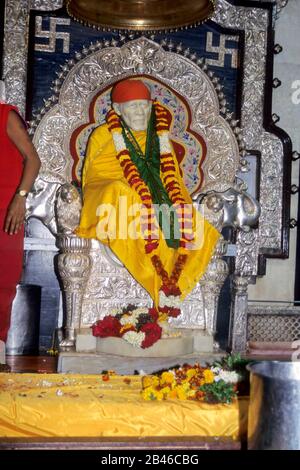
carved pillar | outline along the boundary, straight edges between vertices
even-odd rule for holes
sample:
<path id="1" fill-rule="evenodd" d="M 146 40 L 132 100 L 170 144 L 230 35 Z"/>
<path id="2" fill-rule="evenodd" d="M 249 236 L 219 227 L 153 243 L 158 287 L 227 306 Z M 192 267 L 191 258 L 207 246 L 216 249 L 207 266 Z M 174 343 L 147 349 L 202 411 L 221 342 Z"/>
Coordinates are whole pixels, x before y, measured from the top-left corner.
<path id="1" fill-rule="evenodd" d="M 229 270 L 226 262 L 221 257 L 225 255 L 227 247 L 227 242 L 221 237 L 216 247 L 215 252 L 200 283 L 203 296 L 204 307 L 205 327 L 206 330 L 209 335 L 215 335 L 216 331 L 217 311 L 220 292 Z"/>
<path id="2" fill-rule="evenodd" d="M 247 347 L 247 321 L 248 299 L 248 277 L 234 276 L 232 282 L 232 297 L 230 321 L 229 342 L 229 346 L 233 352 L 242 352 L 246 351 Z"/>
<path id="3" fill-rule="evenodd" d="M 91 258 L 89 255 L 91 240 L 61 235 L 58 238 L 58 246 L 61 251 L 58 257 L 58 269 L 63 284 L 65 300 L 64 340 L 60 344 L 60 350 L 65 351 L 72 349 L 75 345 L 75 331 L 80 328 L 81 320 L 81 313 L 83 297 L 91 269 Z"/>
<path id="4" fill-rule="evenodd" d="M 3 78 L 5 82 L 6 90 L 6 97 L 8 102 L 17 105 L 23 117 L 25 113 L 26 82 L 27 64 L 28 42 L 29 10 L 29 5 L 28 0 L 20 0 L 17 2 L 14 0 L 6 0 L 5 13 L 4 39 L 3 52 Z"/>

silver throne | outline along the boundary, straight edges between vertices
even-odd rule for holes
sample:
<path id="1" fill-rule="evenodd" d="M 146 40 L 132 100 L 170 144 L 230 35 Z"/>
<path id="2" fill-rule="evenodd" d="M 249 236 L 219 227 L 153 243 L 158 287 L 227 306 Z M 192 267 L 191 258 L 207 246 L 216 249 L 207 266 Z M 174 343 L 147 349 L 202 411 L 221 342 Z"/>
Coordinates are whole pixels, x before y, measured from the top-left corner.
<path id="1" fill-rule="evenodd" d="M 236 177 L 241 169 L 245 171 L 244 148 L 238 124 L 226 112 L 226 101 L 220 84 L 201 59 L 189 58 L 169 50 L 147 38 L 141 37 L 132 40 L 119 47 L 113 41 L 105 44 L 98 42 L 85 49 L 64 67 L 56 80 L 55 93 L 46 103 L 33 139 L 43 164 L 42 170 L 28 201 L 28 215 L 40 218 L 56 236 L 59 249 L 58 266 L 65 297 L 64 337 L 60 345 L 61 350 L 68 351 L 76 348 L 76 339 L 89 329 L 94 322 L 106 315 L 113 309 L 132 303 L 141 306 L 152 304 L 148 294 L 131 276 L 110 250 L 97 241 L 78 238 L 72 233 L 79 220 L 81 203 L 79 194 L 71 183 L 75 171 L 80 176 L 85 143 L 92 128 L 102 122 L 107 104 L 108 90 L 119 79 L 130 76 L 141 76 L 148 82 L 153 94 L 158 100 L 167 97 L 169 106 L 176 112 L 183 104 L 189 109 L 191 118 L 190 129 L 201 137 L 206 147 L 206 156 L 200 164 L 201 155 L 194 150 L 188 151 L 181 165 L 185 182 L 195 202 L 203 204 L 205 216 L 220 232 L 224 226 L 232 226 L 240 233 L 239 237 L 251 245 L 252 227 L 257 222 L 260 210 L 257 201 L 247 193 L 247 186 Z M 217 307 L 221 288 L 228 273 L 228 267 L 223 258 L 227 249 L 227 242 L 221 237 L 205 275 L 183 303 L 182 314 L 171 322 L 172 328 L 200 332 L 211 350 L 216 330 Z M 233 290 L 232 313 L 244 315 L 247 309 L 247 263 L 238 270 Z M 175 140 L 185 139 L 186 146 L 192 145 L 189 134 L 186 138 L 187 114 L 183 110 L 175 121 L 170 133 Z M 91 123 L 76 141 L 78 160 L 75 164 L 70 143 L 79 129 L 83 128 L 87 123 Z M 89 111 L 91 104 L 96 102 L 95 122 L 90 122 Z"/>

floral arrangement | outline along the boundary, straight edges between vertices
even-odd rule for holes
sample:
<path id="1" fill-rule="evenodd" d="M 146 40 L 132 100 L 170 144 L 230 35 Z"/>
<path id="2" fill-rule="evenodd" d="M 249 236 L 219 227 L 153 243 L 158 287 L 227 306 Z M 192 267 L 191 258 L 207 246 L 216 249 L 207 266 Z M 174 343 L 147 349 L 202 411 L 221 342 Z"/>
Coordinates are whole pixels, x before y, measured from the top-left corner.
<path id="1" fill-rule="evenodd" d="M 155 374 L 142 377 L 142 397 L 146 400 L 164 400 L 168 399 L 195 400 L 210 403 L 230 403 L 237 398 L 239 391 L 239 384 L 244 378 L 242 374 L 233 369 L 220 367 L 219 363 L 214 363 L 212 366 L 203 367 L 199 364 L 191 365 L 188 364 Z"/>
<path id="2" fill-rule="evenodd" d="M 97 321 L 92 327 L 93 335 L 103 338 L 108 337 L 116 337 L 121 338 L 136 347 L 147 348 L 151 346 L 162 337 L 162 326 L 159 324 L 166 321 L 167 317 L 166 313 L 160 312 L 155 308 L 141 307 L 137 307 L 133 305 L 129 305 L 126 307 L 119 310 L 112 311 L 110 315 L 105 316 L 102 320 Z"/>

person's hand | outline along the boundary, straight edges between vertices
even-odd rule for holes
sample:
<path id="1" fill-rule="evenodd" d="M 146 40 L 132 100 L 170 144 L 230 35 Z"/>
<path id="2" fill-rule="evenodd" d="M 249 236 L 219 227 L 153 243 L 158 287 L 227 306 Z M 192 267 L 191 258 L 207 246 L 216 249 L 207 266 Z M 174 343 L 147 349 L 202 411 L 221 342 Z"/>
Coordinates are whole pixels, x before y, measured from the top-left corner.
<path id="1" fill-rule="evenodd" d="M 11 235 L 17 233 L 21 228 L 25 218 L 26 206 L 26 199 L 16 194 L 10 205 L 9 205 L 5 221 L 5 225 L 4 230 Z"/>

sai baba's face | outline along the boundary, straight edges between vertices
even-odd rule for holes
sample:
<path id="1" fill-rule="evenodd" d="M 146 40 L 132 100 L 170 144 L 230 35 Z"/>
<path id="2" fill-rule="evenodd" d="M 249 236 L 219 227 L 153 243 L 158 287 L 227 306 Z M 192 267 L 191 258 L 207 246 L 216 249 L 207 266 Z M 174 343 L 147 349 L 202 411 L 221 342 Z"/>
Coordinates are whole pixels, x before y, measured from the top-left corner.
<path id="1" fill-rule="evenodd" d="M 117 113 L 123 118 L 125 122 L 132 130 L 137 131 L 143 131 L 147 129 L 148 124 L 151 112 L 152 101 L 147 100 L 140 99 L 136 100 L 133 100 L 122 103 L 114 103 L 113 107 Z"/>

